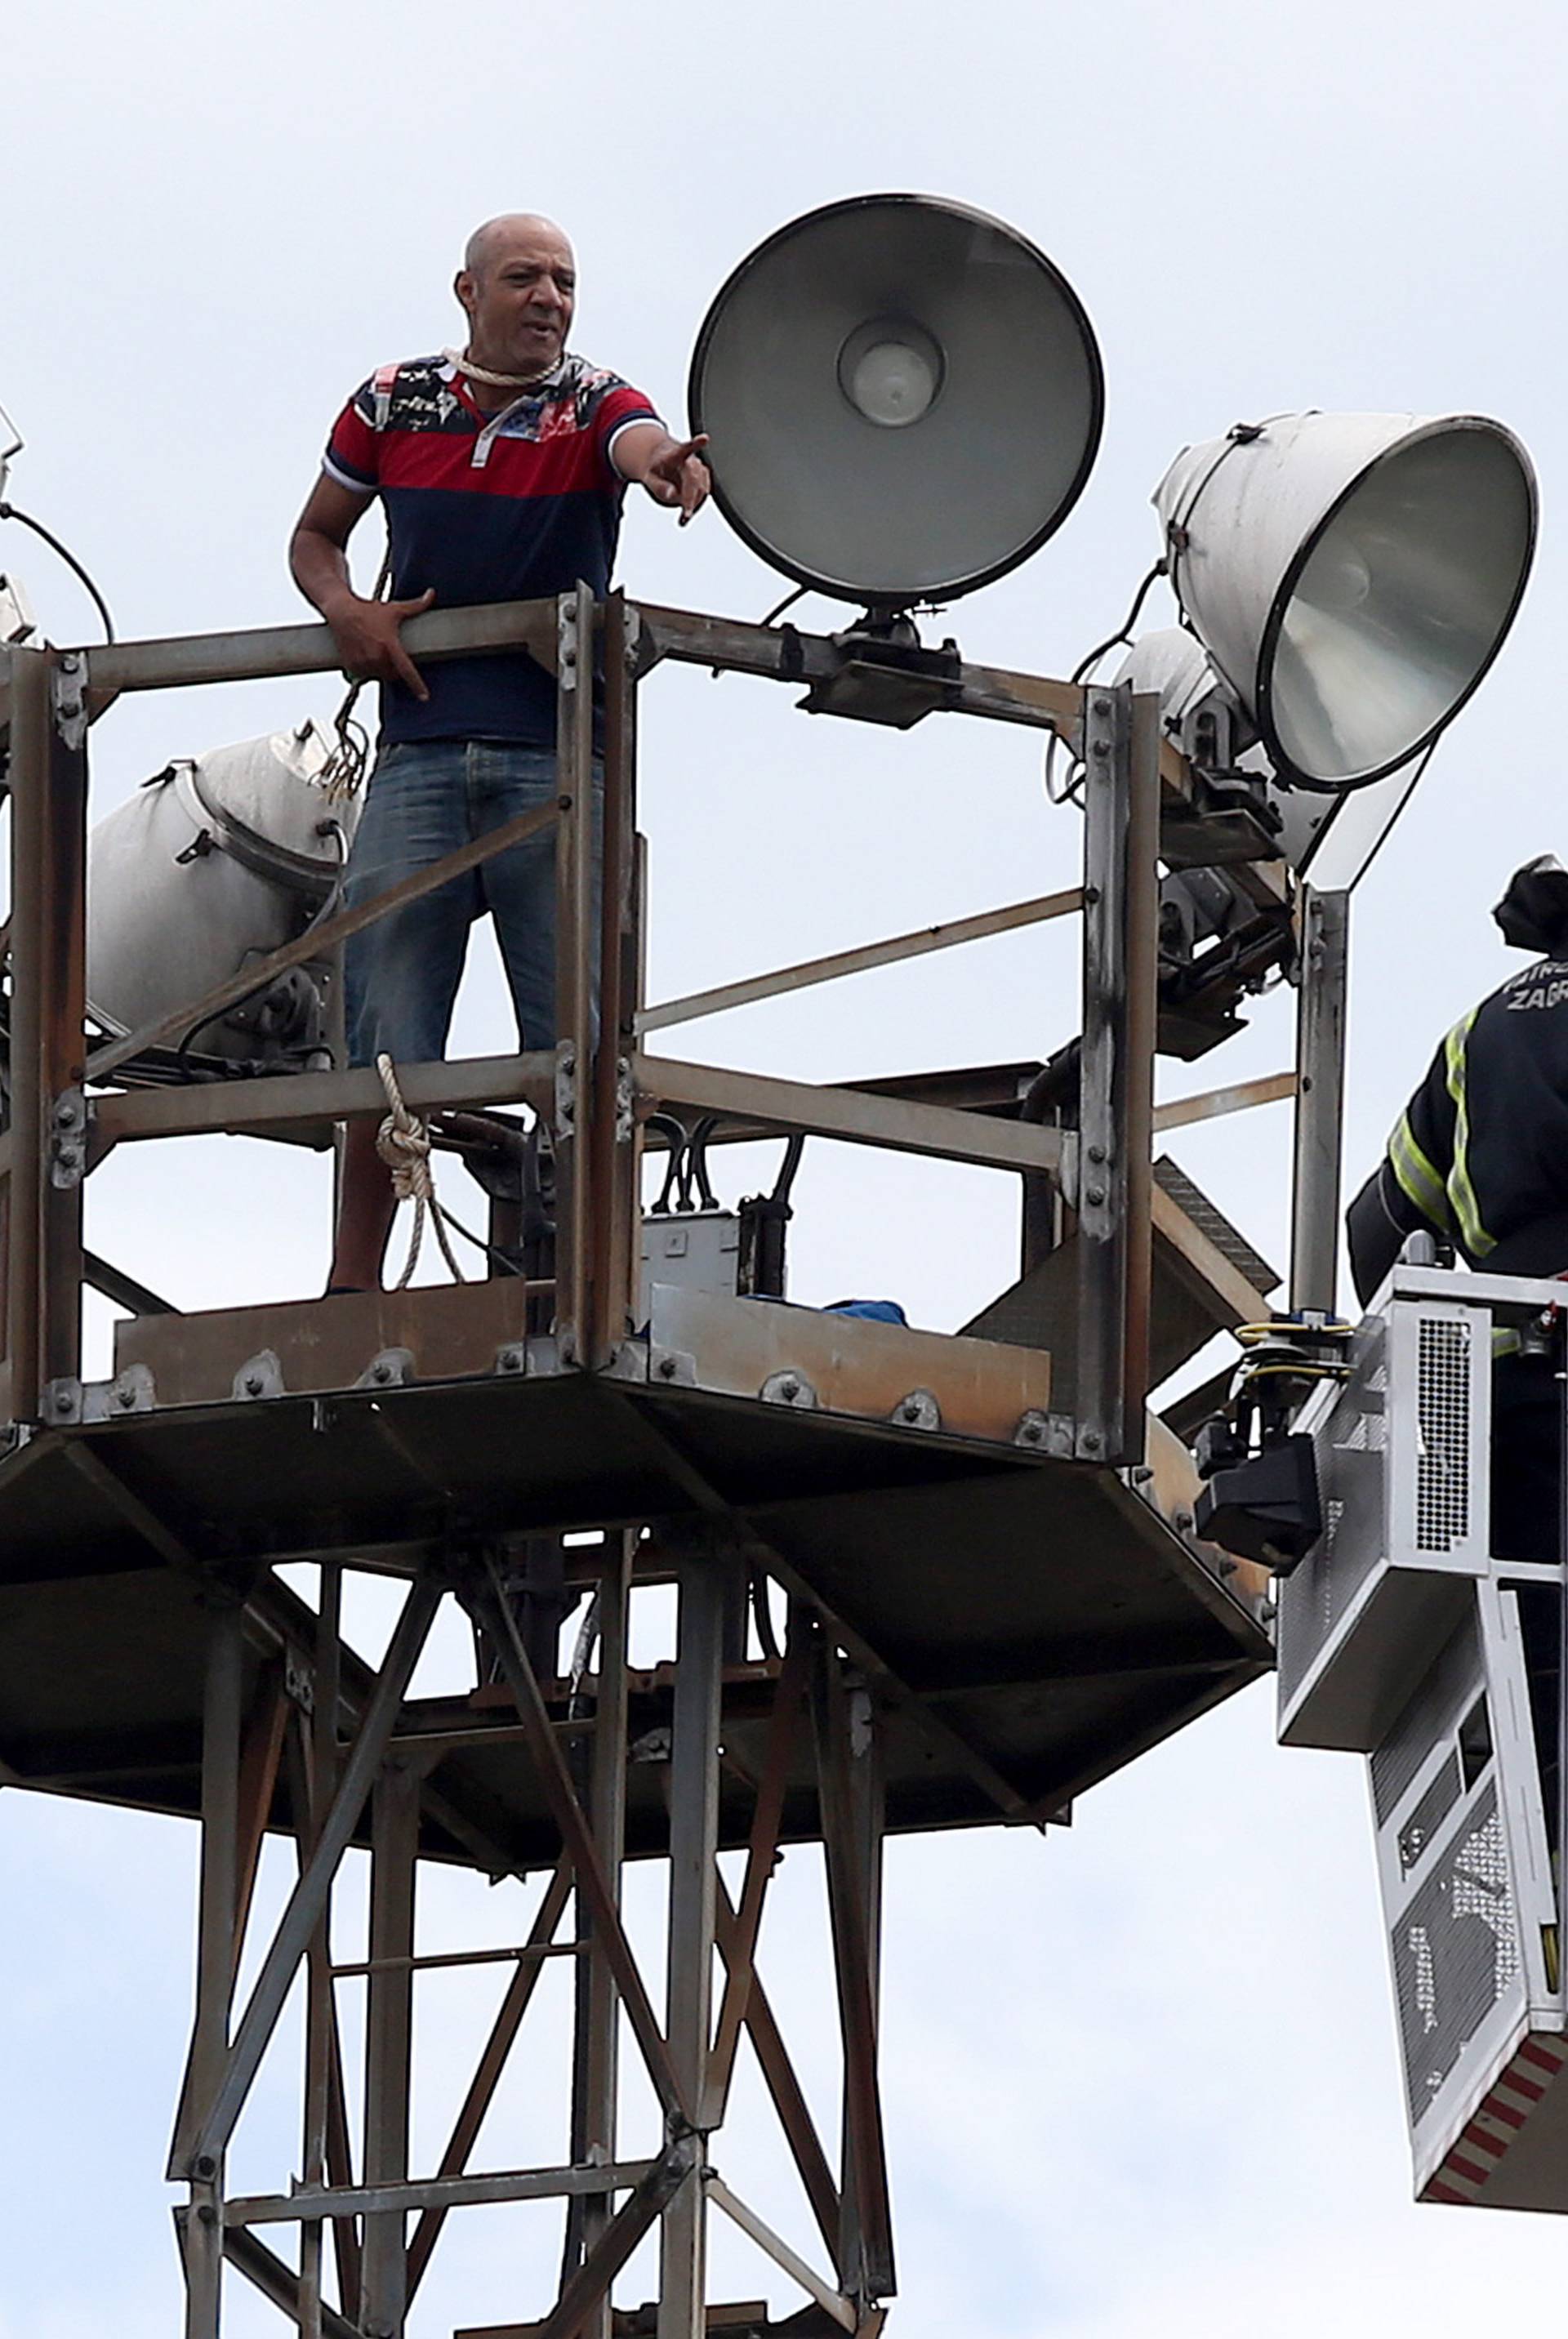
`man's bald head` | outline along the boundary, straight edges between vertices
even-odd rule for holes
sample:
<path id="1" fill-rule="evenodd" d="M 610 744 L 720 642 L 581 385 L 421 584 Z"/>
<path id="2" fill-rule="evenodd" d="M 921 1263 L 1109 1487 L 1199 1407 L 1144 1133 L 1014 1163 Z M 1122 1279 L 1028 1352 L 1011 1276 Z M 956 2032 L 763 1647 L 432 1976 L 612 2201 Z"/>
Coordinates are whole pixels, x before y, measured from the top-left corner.
<path id="1" fill-rule="evenodd" d="M 551 241 L 570 259 L 572 255 L 571 242 L 558 224 L 541 213 L 516 212 L 498 215 L 478 227 L 468 239 L 463 258 L 463 271 L 480 279 L 493 269 L 508 251 L 520 244 L 532 246 L 542 241 Z"/>
<path id="2" fill-rule="evenodd" d="M 520 212 L 498 216 L 479 226 L 469 238 L 454 289 L 468 320 L 468 355 L 481 367 L 519 381 L 530 381 L 549 371 L 561 359 L 575 304 L 576 264 L 571 243 L 558 225 L 542 215 Z"/>

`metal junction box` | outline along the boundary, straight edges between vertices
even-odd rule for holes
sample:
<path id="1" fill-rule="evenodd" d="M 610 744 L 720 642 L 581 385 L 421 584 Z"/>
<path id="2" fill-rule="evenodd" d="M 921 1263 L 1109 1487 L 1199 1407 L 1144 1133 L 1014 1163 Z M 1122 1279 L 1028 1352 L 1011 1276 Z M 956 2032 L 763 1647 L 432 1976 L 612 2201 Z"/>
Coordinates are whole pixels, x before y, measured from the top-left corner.
<path id="1" fill-rule="evenodd" d="M 1425 2200 L 1568 2212 L 1568 2029 L 1561 1951 L 1562 1767 L 1564 1739 L 1563 1565 L 1495 1559 L 1489 1549 L 1491 1381 L 1494 1332 L 1565 1300 L 1563 1285 L 1398 1268 L 1356 1337 L 1348 1379 L 1324 1389 L 1299 1419 L 1316 1440 L 1326 1525 L 1319 1545 L 1280 1587 L 1279 1736 L 1289 1744 L 1356 1749 L 1367 1755 L 1379 1884 L 1398 2027 L 1416 2196 Z"/>
<path id="2" fill-rule="evenodd" d="M 653 1286 L 658 1285 L 732 1296 L 736 1293 L 740 1245 L 740 1219 L 735 1212 L 716 1209 L 676 1214 L 649 1213 L 644 1216 L 642 1229 L 643 1268 L 640 1323 L 648 1320 Z"/>

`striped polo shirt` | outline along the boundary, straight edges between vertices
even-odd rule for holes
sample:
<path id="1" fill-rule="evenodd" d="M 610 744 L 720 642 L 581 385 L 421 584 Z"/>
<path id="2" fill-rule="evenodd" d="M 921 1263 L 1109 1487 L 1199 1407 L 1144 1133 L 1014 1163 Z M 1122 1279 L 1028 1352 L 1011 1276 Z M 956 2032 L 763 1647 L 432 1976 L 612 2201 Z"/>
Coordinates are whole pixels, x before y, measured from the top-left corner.
<path id="1" fill-rule="evenodd" d="M 615 439 L 628 424 L 659 420 L 648 398 L 616 376 L 568 353 L 547 377 L 494 416 L 482 413 L 455 364 L 441 355 L 383 366 L 350 398 L 333 427 L 323 462 L 326 474 L 353 492 L 381 497 L 390 535 L 392 597 L 412 597 L 432 587 L 439 608 L 553 596 L 584 579 L 600 597 L 609 589 L 626 485 L 612 459 Z M 476 737 L 551 746 L 557 735 L 555 679 L 525 652 L 434 660 L 422 669 L 430 697 L 422 704 L 399 685 L 382 686 L 380 734 L 385 743 Z"/>

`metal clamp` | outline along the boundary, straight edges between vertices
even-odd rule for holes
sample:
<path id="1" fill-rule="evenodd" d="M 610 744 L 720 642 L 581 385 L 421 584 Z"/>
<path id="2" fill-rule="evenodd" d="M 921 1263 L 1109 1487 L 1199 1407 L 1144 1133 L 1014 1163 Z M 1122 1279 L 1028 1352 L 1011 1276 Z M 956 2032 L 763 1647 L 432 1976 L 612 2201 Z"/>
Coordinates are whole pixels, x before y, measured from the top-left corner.
<path id="1" fill-rule="evenodd" d="M 635 1096 L 630 1059 L 623 1056 L 616 1059 L 615 1138 L 617 1144 L 629 1142 L 634 1133 L 635 1120 Z"/>
<path id="2" fill-rule="evenodd" d="M 407 1386 L 414 1377 L 414 1357 L 407 1347 L 395 1347 L 378 1353 L 353 1385 L 357 1388 L 380 1388 Z"/>
<path id="3" fill-rule="evenodd" d="M 66 748 L 73 752 L 80 751 L 85 741 L 89 722 L 86 690 L 87 681 L 87 663 L 84 654 L 70 651 L 60 657 L 52 678 L 52 695 L 55 726 Z"/>

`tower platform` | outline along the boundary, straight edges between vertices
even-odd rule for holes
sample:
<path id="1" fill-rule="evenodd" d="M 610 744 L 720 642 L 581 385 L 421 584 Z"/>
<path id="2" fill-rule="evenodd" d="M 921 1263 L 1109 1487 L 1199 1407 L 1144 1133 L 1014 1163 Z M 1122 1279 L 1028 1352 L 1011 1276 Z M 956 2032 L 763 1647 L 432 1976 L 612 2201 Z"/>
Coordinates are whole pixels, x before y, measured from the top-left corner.
<path id="1" fill-rule="evenodd" d="M 1050 1410 L 1050 1358 L 1040 1352 L 764 1303 L 658 1288 L 646 1336 L 622 1344 L 606 1372 L 586 1374 L 526 1329 L 527 1293 L 505 1281 L 196 1316 L 137 1318 L 120 1326 L 116 1381 L 83 1394 L 80 1420 L 40 1432 L 0 1466 L 0 1755 L 14 1782 L 173 1812 L 198 1811 L 206 1614 L 214 1579 L 246 1597 L 249 1697 L 269 1667 L 308 1673 L 313 1614 L 275 1570 L 291 1560 L 339 1559 L 411 1575 L 459 1551 L 527 1536 L 646 1525 L 637 1579 L 656 1578 L 692 1531 L 716 1532 L 827 1615 L 873 1686 L 886 1722 L 887 1824 L 893 1830 L 1049 1820 L 1080 1792 L 1271 1665 L 1257 1581 L 1172 1523 L 1191 1494 L 1185 1456 L 1157 1444 L 1153 1469 L 1126 1474 L 1067 1458 L 1071 1425 Z M 560 1845 L 508 1700 L 482 1688 L 464 1697 L 408 1702 L 398 1732 L 426 1772 L 421 1850 L 498 1871 L 553 1862 Z M 627 1844 L 631 1857 L 668 1850 L 659 1754 L 673 1701 L 672 1667 L 632 1676 Z M 721 1841 L 746 1840 L 772 1693 L 768 1663 L 725 1671 Z M 784 1800 L 784 1841 L 819 1835 L 814 1771 L 804 1746 Z M 372 1678 L 345 1653 L 343 1696 L 351 1709 Z M 279 1775 L 274 1823 L 292 1825 L 290 1781 Z M 556 1684 L 551 1711 L 569 1735 L 567 1684 Z"/>

